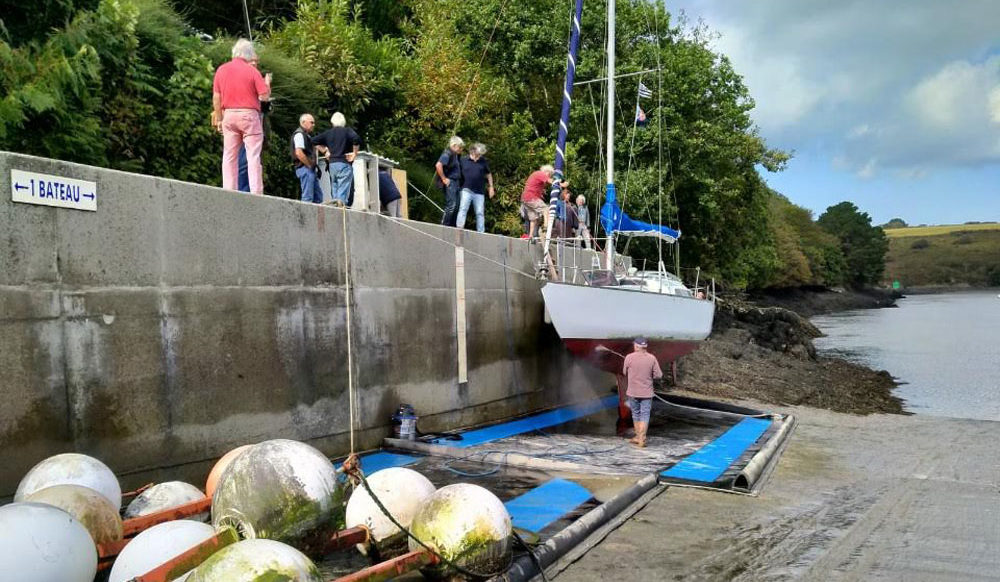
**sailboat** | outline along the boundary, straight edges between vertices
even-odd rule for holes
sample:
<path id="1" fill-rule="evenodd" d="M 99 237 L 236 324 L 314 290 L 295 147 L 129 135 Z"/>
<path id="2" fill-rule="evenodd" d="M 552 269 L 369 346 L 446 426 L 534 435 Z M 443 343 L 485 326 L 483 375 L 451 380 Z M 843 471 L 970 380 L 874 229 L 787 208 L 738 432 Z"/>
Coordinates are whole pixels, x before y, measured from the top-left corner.
<path id="1" fill-rule="evenodd" d="M 654 236 L 666 243 L 675 243 L 682 233 L 668 227 L 632 220 L 618 205 L 614 179 L 615 45 L 615 0 L 608 0 L 607 89 L 608 105 L 606 138 L 607 176 L 606 197 L 600 213 L 601 222 L 607 234 L 605 267 L 583 272 L 583 284 L 549 279 L 542 288 L 546 310 L 559 336 L 571 352 L 619 378 L 619 392 L 623 397 L 624 381 L 621 375 L 624 356 L 632 350 L 633 339 L 646 337 L 649 349 L 664 368 L 682 356 L 694 351 L 711 332 L 715 311 L 714 289 L 693 291 L 684 285 L 680 278 L 668 273 L 661 262 L 658 271 L 635 273 L 622 272 L 615 264 L 615 237 Z M 580 30 L 582 0 L 577 0 L 570 43 L 561 119 L 556 151 L 555 172 L 551 196 L 550 213 L 554 213 L 565 166 L 565 152 Z M 546 240 L 551 237 L 551 219 Z"/>

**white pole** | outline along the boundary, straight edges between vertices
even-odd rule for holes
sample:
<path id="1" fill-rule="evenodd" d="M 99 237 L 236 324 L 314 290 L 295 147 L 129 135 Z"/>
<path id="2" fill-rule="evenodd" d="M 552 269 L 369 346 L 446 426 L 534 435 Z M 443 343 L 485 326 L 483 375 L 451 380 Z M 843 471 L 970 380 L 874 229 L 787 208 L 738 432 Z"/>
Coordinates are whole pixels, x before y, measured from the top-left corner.
<path id="1" fill-rule="evenodd" d="M 607 128 L 606 132 L 607 148 L 607 189 L 614 189 L 614 137 L 615 103 L 615 48 L 616 44 L 615 29 L 615 0 L 607 0 L 607 25 L 608 29 L 607 36 L 608 41 L 607 48 L 608 70 L 607 69 L 608 87 Z M 607 269 L 614 270 L 614 242 L 613 233 L 609 232 L 606 245 Z"/>

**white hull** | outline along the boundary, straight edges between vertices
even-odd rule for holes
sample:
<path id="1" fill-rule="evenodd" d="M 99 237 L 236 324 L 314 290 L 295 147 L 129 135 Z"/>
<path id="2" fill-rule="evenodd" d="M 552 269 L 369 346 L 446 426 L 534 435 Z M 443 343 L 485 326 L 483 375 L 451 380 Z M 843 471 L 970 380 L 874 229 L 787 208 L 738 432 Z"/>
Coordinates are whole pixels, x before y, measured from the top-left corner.
<path id="1" fill-rule="evenodd" d="M 714 301 L 672 295 L 623 289 L 612 287 L 595 287 L 562 283 L 547 282 L 542 289 L 546 308 L 559 335 L 563 340 L 576 339 L 600 340 L 605 339 L 630 339 L 641 335 L 653 341 L 700 342 L 708 337 L 711 332 L 715 309 Z"/>

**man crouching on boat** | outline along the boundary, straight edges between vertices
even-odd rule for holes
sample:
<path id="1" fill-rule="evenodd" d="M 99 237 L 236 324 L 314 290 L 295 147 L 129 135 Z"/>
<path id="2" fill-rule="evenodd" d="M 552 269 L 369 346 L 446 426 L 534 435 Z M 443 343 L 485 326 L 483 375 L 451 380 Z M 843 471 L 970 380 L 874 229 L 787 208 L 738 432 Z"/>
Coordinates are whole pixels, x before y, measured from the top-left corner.
<path id="1" fill-rule="evenodd" d="M 626 393 L 634 424 L 635 436 L 629 441 L 641 448 L 646 446 L 646 435 L 648 430 L 653 394 L 653 380 L 662 378 L 663 374 L 656 357 L 647 351 L 647 339 L 639 337 L 634 340 L 634 351 L 624 358 L 623 373 L 627 379 L 627 388 Z"/>

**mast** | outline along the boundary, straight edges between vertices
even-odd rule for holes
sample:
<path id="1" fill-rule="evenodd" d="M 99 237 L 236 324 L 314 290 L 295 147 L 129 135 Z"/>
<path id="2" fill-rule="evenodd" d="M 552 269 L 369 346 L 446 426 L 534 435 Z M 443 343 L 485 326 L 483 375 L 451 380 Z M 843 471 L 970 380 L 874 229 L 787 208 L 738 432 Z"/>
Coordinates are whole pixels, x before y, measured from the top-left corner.
<path id="1" fill-rule="evenodd" d="M 615 0 L 607 0 L 607 92 L 608 96 L 606 137 L 607 143 L 606 161 L 607 177 L 606 198 L 612 200 L 616 198 L 614 179 L 614 136 L 615 72 L 615 49 L 616 45 L 615 28 Z M 606 255 L 607 269 L 614 270 L 614 233 L 609 231 L 606 246 Z"/>
<path id="2" fill-rule="evenodd" d="M 549 219 L 543 244 L 545 264 L 551 264 L 550 255 L 550 250 L 548 242 L 551 238 L 553 225 L 555 219 L 557 203 L 561 192 L 560 183 L 564 180 L 565 160 L 565 153 L 575 77 L 576 61 L 578 52 L 581 28 L 580 24 L 583 4 L 583 0 L 576 0 L 567 61 L 567 70 L 563 94 L 563 99 L 558 133 L 552 186 L 550 191 Z"/>

